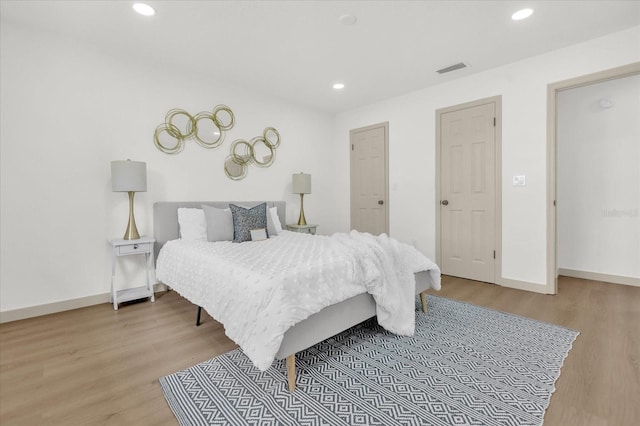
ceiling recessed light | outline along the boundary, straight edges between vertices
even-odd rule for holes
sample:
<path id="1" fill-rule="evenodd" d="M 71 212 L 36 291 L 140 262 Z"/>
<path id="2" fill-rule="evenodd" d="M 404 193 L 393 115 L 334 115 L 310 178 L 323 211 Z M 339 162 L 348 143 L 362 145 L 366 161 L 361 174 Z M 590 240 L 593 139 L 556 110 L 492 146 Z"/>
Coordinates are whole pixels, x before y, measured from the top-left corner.
<path id="1" fill-rule="evenodd" d="M 333 84 L 333 89 L 338 90 L 340 90 L 344 88 L 346 86 L 342 83 L 337 83 Z"/>
<path id="2" fill-rule="evenodd" d="M 155 10 L 150 6 L 144 3 L 137 3 L 133 4 L 133 9 L 138 13 L 144 16 L 151 16 L 155 15 Z"/>
<path id="3" fill-rule="evenodd" d="M 518 11 L 513 14 L 512 17 L 513 20 L 522 20 L 527 18 L 532 15 L 534 9 L 526 8 Z"/>
<path id="4" fill-rule="evenodd" d="M 346 14 L 339 17 L 339 22 L 344 25 L 348 26 L 353 25 L 357 22 L 357 17 L 353 15 L 349 14 Z"/>

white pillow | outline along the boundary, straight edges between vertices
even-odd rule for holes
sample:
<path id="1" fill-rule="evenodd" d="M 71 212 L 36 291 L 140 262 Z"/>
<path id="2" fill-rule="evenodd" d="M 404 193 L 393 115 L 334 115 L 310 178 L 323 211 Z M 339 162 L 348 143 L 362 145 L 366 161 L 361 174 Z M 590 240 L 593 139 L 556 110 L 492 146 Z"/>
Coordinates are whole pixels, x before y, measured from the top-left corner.
<path id="1" fill-rule="evenodd" d="M 180 208 L 177 210 L 178 216 L 179 230 L 181 239 L 186 240 L 207 240 L 207 225 L 204 213 L 202 209 L 194 208 Z"/>
<path id="2" fill-rule="evenodd" d="M 277 207 L 270 207 L 267 217 L 267 225 L 269 236 L 275 236 L 282 232 L 283 230 L 277 211 Z"/>

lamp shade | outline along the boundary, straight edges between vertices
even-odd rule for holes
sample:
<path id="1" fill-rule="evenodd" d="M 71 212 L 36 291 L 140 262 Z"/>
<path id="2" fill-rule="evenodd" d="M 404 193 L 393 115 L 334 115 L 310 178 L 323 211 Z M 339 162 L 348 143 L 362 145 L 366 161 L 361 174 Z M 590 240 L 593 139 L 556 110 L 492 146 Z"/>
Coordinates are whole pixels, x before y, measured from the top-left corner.
<path id="1" fill-rule="evenodd" d="M 111 161 L 112 192 L 146 192 L 147 188 L 146 163 L 137 161 L 125 160 L 127 161 Z"/>
<path id="2" fill-rule="evenodd" d="M 292 174 L 292 193 L 303 194 L 311 194 L 311 174 L 298 173 L 300 174 Z"/>

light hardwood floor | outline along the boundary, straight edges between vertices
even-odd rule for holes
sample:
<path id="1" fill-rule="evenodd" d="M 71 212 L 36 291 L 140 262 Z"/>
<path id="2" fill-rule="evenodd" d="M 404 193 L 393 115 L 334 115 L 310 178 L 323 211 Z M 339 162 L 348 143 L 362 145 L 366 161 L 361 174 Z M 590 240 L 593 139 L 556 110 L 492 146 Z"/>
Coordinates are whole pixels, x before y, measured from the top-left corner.
<path id="1" fill-rule="evenodd" d="M 236 346 L 226 338 L 220 325 L 206 316 L 201 327 L 194 327 L 196 308 L 173 292 L 158 293 L 156 303 L 142 302 L 123 306 L 116 312 L 107 304 L 0 325 L 0 425 L 176 425 L 177 422 L 163 398 L 158 378 L 232 349 Z M 565 362 L 545 417 L 545 426 L 620 426 L 640 424 L 640 288 L 561 277 L 558 296 L 546 296 L 450 277 L 443 277 L 443 290 L 436 294 L 576 329 L 581 332 Z"/>

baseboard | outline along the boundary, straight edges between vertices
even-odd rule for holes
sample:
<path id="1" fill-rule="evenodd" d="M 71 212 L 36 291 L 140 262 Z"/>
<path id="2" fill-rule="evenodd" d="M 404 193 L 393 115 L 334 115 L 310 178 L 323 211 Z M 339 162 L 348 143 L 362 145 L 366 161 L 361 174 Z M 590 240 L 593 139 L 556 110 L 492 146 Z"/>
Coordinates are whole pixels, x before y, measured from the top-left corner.
<path id="1" fill-rule="evenodd" d="M 558 275 L 566 276 L 576 278 L 607 282 L 616 284 L 620 284 L 638 287 L 640 287 L 640 278 L 629 277 L 585 271 L 571 270 L 573 269 L 558 268 Z"/>
<path id="2" fill-rule="evenodd" d="M 4 323 L 46 315 L 105 303 L 110 303 L 110 293 L 101 294 L 64 301 L 51 303 L 29 307 L 7 311 L 0 312 L 0 323 Z M 166 290 L 166 286 L 161 283 L 154 284 L 154 291 L 157 292 Z"/>
<path id="3" fill-rule="evenodd" d="M 550 294 L 546 291 L 547 287 L 545 285 L 522 281 L 505 278 L 501 277 L 496 284 L 502 286 L 515 289 L 528 291 L 543 294 Z"/>

